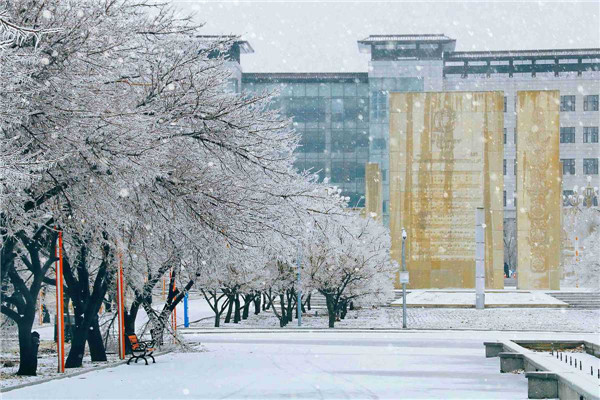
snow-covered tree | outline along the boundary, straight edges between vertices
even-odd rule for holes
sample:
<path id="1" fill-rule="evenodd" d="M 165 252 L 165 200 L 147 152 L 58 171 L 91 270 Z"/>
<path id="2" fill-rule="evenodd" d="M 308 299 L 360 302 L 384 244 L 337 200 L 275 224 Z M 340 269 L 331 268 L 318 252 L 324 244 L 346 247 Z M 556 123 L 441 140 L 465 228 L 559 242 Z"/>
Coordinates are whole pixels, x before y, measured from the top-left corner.
<path id="1" fill-rule="evenodd" d="M 391 260 L 389 251 L 391 244 L 389 232 L 380 222 L 370 218 L 363 218 L 353 212 L 349 211 L 344 214 L 329 218 L 316 219 L 310 233 L 304 241 L 304 268 L 310 280 L 309 285 L 325 296 L 329 317 L 329 327 L 333 327 L 337 316 L 350 301 L 360 301 L 364 304 L 372 305 L 384 302 L 393 297 L 393 278 L 398 266 Z"/>

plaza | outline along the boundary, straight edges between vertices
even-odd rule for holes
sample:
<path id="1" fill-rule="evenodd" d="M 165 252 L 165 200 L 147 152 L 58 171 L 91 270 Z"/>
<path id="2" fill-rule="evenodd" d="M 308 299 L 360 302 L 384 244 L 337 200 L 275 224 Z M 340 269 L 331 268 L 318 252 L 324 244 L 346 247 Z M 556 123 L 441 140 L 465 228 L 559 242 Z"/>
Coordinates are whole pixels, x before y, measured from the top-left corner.
<path id="1" fill-rule="evenodd" d="M 166 354 L 157 358 L 157 363 L 146 366 L 140 363 L 130 366 L 122 365 L 4 393 L 4 399 L 23 399 L 39 397 L 63 399 L 98 398 L 129 398 L 134 399 L 159 398 L 308 398 L 401 398 L 512 399 L 527 399 L 527 381 L 521 374 L 499 374 L 499 359 L 485 358 L 484 341 L 523 336 L 515 332 L 437 332 L 433 331 L 387 332 L 354 331 L 342 332 L 207 332 L 185 335 L 188 341 L 195 343 L 199 352 Z M 527 334 L 527 338 L 589 338 L 593 340 L 594 335 L 534 333 Z"/>

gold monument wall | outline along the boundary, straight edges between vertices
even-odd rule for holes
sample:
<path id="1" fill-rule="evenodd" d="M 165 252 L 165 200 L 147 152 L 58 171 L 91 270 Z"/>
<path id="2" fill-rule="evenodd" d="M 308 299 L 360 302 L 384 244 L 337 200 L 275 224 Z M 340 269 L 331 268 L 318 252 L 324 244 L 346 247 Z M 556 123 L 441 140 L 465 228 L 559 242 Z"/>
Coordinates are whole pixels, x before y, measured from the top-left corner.
<path id="1" fill-rule="evenodd" d="M 562 203 L 561 186 L 562 174 L 559 157 L 559 110 L 560 96 L 559 91 L 517 91 L 517 172 L 516 176 L 517 188 L 517 247 L 518 289 L 559 289 L 560 275 L 560 261 L 561 209 Z"/>
<path id="2" fill-rule="evenodd" d="M 475 211 L 478 206 L 486 209 L 486 288 L 503 288 L 503 92 L 440 92 L 436 93 L 390 93 L 390 225 L 392 240 L 392 258 L 401 263 L 401 227 L 407 229 L 406 259 L 411 288 L 473 288 L 475 284 Z M 400 286 L 396 276 L 396 287 Z"/>
<path id="3" fill-rule="evenodd" d="M 381 172 L 378 163 L 367 163 L 365 171 L 365 191 L 366 195 L 365 206 L 366 215 L 371 216 L 372 214 L 377 221 L 381 221 L 383 212 L 382 209 L 383 205 L 382 200 L 382 185 Z"/>

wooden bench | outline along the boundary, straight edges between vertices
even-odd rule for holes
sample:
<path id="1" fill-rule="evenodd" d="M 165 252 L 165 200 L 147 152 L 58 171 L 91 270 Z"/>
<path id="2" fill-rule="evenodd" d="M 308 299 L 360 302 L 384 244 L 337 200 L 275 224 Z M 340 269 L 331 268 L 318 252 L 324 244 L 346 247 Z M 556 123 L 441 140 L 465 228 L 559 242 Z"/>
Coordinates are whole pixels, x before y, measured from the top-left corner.
<path id="1" fill-rule="evenodd" d="M 138 340 L 137 335 L 132 334 L 127 336 L 131 346 L 131 352 L 132 356 L 127 362 L 128 366 L 133 359 L 137 363 L 140 358 L 144 360 L 147 366 L 149 361 L 145 357 L 150 357 L 155 364 L 155 360 L 152 354 L 155 350 L 155 344 L 154 340 L 146 341 L 142 341 Z"/>

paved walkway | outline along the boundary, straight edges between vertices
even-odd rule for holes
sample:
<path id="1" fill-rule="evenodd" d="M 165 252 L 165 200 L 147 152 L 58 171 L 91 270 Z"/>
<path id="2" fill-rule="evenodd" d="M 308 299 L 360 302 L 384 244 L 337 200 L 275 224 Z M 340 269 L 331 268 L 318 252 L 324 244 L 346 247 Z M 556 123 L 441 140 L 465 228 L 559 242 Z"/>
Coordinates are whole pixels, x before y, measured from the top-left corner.
<path id="1" fill-rule="evenodd" d="M 200 333 L 185 335 L 191 341 L 201 341 L 206 351 L 195 353 L 176 353 L 159 357 L 156 364 L 148 366 L 142 364 L 116 367 L 3 393 L 5 399 L 42 398 L 46 399 L 119 398 L 137 399 L 142 398 L 233 398 L 273 399 L 278 398 L 426 398 L 527 399 L 527 383 L 523 375 L 500 374 L 498 359 L 485 359 L 483 341 L 515 337 L 514 333 L 484 332 L 289 332 L 276 331 L 263 333 L 222 331 L 217 333 Z M 527 338 L 545 337 L 568 338 L 583 335 L 525 334 Z"/>

